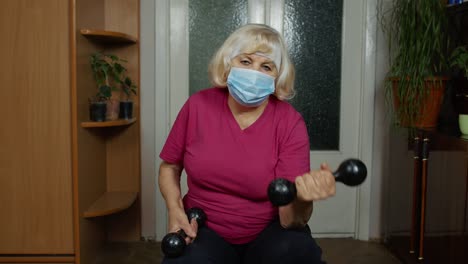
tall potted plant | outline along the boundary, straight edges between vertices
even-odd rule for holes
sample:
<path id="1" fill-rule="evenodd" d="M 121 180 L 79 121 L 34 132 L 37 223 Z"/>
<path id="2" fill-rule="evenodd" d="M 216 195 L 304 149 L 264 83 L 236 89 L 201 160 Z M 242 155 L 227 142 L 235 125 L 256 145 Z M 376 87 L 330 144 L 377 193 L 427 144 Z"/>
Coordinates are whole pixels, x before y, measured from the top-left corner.
<path id="1" fill-rule="evenodd" d="M 380 9 L 380 17 L 382 29 L 389 40 L 390 66 L 385 83 L 388 101 L 397 125 L 408 127 L 433 127 L 437 126 L 437 120 L 446 84 L 448 78 L 443 75 L 447 69 L 446 54 L 447 44 L 447 17 L 444 3 L 440 0 L 395 0 L 389 3 L 389 9 Z"/>
<path id="2" fill-rule="evenodd" d="M 118 90 L 118 86 L 122 84 L 122 75 L 127 69 L 121 64 L 126 61 L 113 54 L 108 54 L 101 52 L 97 52 L 90 55 L 90 64 L 94 79 L 97 86 L 97 94 L 90 98 L 90 117 L 92 121 L 97 121 L 114 120 L 118 118 L 118 109 L 119 105 L 117 100 L 112 99 L 112 92 Z M 93 113 L 97 113 L 92 109 L 100 109 L 101 112 L 104 104 L 106 109 L 105 118 L 99 117 L 93 117 Z"/>

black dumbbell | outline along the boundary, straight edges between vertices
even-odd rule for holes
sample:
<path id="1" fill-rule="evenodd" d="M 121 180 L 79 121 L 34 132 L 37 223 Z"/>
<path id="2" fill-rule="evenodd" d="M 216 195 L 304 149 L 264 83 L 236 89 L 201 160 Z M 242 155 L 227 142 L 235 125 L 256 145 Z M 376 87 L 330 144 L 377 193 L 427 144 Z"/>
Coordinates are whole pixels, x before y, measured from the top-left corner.
<path id="1" fill-rule="evenodd" d="M 356 186 L 361 184 L 366 179 L 367 173 L 367 169 L 364 163 L 357 159 L 347 159 L 341 163 L 339 167 L 333 174 L 335 176 L 335 180 L 349 186 Z M 288 204 L 294 200 L 296 196 L 297 192 L 295 184 L 287 179 L 279 178 L 274 180 L 269 184 L 268 189 L 268 196 L 273 205 L 278 206 L 283 206 Z"/>
<path id="2" fill-rule="evenodd" d="M 168 233 L 163 239 L 161 244 L 161 248 L 166 257 L 177 257 L 183 254 L 184 250 L 185 250 L 186 244 L 185 238 L 187 237 L 186 233 L 181 229 L 180 231 Z M 199 208 L 195 207 L 190 209 L 186 212 L 189 222 L 194 218 L 196 219 L 199 228 L 203 226 L 207 218 L 207 217 L 203 210 Z"/>

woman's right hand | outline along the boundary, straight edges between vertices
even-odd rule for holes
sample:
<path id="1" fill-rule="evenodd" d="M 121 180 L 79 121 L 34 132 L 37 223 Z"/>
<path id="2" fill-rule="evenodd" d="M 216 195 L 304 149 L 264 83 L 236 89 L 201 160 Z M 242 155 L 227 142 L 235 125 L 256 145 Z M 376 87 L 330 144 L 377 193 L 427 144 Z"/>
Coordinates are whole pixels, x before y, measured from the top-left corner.
<path id="1" fill-rule="evenodd" d="M 189 244 L 193 242 L 196 237 L 198 229 L 198 225 L 196 219 L 193 218 L 189 224 L 188 218 L 184 210 L 179 208 L 174 210 L 169 210 L 169 232 L 176 232 L 182 229 L 186 234 L 187 235 L 186 240 L 185 238 L 187 244 Z"/>

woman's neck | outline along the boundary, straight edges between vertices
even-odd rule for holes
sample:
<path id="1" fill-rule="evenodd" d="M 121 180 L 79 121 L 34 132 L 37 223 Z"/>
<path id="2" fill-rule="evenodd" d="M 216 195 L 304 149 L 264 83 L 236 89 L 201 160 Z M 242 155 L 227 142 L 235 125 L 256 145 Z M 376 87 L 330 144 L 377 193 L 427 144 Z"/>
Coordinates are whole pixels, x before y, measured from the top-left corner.
<path id="1" fill-rule="evenodd" d="M 269 100 L 265 100 L 262 104 L 256 107 L 247 107 L 240 104 L 229 94 L 228 99 L 228 105 L 233 115 L 241 129 L 245 129 L 254 123 L 261 115 L 265 109 L 267 105 Z"/>
<path id="2" fill-rule="evenodd" d="M 247 107 L 240 104 L 229 94 L 228 99 L 228 105 L 230 109 L 233 114 L 251 114 L 258 113 L 259 111 L 261 114 L 267 105 L 269 100 L 268 99 L 263 102 L 259 106 L 255 107 Z"/>

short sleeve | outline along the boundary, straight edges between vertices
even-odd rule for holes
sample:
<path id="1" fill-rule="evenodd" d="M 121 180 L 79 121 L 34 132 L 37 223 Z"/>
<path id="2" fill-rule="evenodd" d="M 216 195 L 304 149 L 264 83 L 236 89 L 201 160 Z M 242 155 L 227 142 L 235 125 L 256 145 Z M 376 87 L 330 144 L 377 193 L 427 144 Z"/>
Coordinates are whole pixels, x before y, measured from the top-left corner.
<path id="1" fill-rule="evenodd" d="M 285 178 L 291 181 L 294 181 L 296 177 L 310 171 L 310 151 L 309 140 L 305 123 L 305 122 L 298 112 L 291 120 L 280 143 L 279 150 L 278 160 L 276 168 L 276 177 L 281 178 Z"/>
<path id="2" fill-rule="evenodd" d="M 167 139 L 161 152 L 159 156 L 161 159 L 169 163 L 181 164 L 183 161 L 185 150 L 187 137 L 187 133 L 189 117 L 189 100 L 184 105 L 179 112 L 177 117 L 171 129 Z"/>

